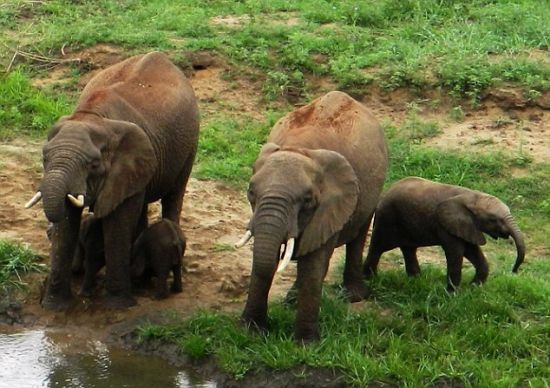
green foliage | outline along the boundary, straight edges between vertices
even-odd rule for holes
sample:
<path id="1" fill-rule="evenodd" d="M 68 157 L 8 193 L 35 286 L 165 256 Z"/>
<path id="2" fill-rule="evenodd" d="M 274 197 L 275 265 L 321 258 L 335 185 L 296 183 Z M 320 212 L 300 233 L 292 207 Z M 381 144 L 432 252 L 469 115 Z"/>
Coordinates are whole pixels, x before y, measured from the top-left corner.
<path id="1" fill-rule="evenodd" d="M 50 97 L 32 86 L 29 80 L 22 71 L 18 70 L 10 73 L 5 76 L 0 78 L 0 140 L 6 140 L 20 135 L 39 136 L 43 136 L 46 129 L 51 125 L 63 114 L 67 113 L 69 109 L 67 100 L 61 96 L 54 98 Z"/>
<path id="2" fill-rule="evenodd" d="M 197 165 L 194 171 L 195 176 L 199 178 L 218 179 L 224 180 L 234 184 L 239 187 L 243 187 L 251 175 L 251 168 L 258 154 L 261 147 L 265 142 L 268 133 L 274 122 L 275 116 L 271 115 L 266 122 L 228 120 L 216 119 L 209 123 L 201 131 L 197 160 Z"/>
<path id="3" fill-rule="evenodd" d="M 536 268 L 528 268 L 519 276 L 498 270 L 493 273 L 487 284 L 481 287 L 464 285 L 460 291 L 450 296 L 444 289 L 444 270 L 426 266 L 419 278 L 409 279 L 402 270 L 384 271 L 371 283 L 373 299 L 361 309 L 349 310 L 348 305 L 335 295 L 327 291 L 322 300 L 320 322 L 323 337 L 320 343 L 304 347 L 295 344 L 292 338 L 294 319 L 294 309 L 280 302 L 270 304 L 269 331 L 266 335 L 252 334 L 238 324 L 235 316 L 216 313 L 203 312 L 184 322 L 160 329 L 150 325 L 142 330 L 144 340 L 155 338 L 177 342 L 184 352 L 198 359 L 212 354 L 223 366 L 225 370 L 240 378 L 250 370 L 273 369 L 288 369 L 295 365 L 305 365 L 338 369 L 345 375 L 349 383 L 358 386 L 366 386 L 374 381 L 383 381 L 405 386 L 423 386 L 442 378 L 473 386 L 505 386 L 540 382 L 547 378 L 549 358 L 546 350 L 550 344 L 545 320 L 550 312 L 550 268 L 547 262 L 539 260 Z"/>
<path id="4" fill-rule="evenodd" d="M 0 294 L 5 296 L 7 294 L 14 288 L 21 288 L 25 286 L 22 276 L 27 273 L 33 271 L 39 271 L 43 270 L 43 266 L 37 262 L 38 260 L 37 256 L 29 249 L 19 244 L 4 240 L 0 240 Z"/>
<path id="5" fill-rule="evenodd" d="M 550 7 L 542 7 L 537 0 L 527 0 L 520 2 L 412 0 L 320 1 L 303 0 L 270 2 L 255 0 L 241 2 L 209 1 L 207 5 L 200 1 L 171 2 L 164 0 L 145 1 L 137 0 L 125 1 L 103 0 L 98 2 L 57 0 L 45 2 L 29 2 L 10 0 L 0 8 L 0 27 L 7 31 L 0 41 L 9 47 L 56 56 L 61 47 L 82 48 L 101 43 L 109 43 L 141 51 L 161 49 L 170 51 L 207 49 L 216 50 L 237 62 L 261 69 L 271 85 L 277 87 L 287 81 L 279 79 L 283 73 L 292 81 L 298 73 L 305 75 L 310 73 L 328 75 L 342 88 L 359 89 L 374 81 L 385 89 L 412 87 L 418 90 L 442 86 L 458 98 L 466 97 L 476 104 L 486 87 L 503 82 L 517 83 L 527 91 L 544 91 L 550 88 L 548 63 L 530 55 L 532 51 L 548 52 L 550 31 Z M 268 84 L 266 88 L 267 98 L 273 98 L 277 95 Z M 222 18 L 234 20 L 231 24 Z"/>

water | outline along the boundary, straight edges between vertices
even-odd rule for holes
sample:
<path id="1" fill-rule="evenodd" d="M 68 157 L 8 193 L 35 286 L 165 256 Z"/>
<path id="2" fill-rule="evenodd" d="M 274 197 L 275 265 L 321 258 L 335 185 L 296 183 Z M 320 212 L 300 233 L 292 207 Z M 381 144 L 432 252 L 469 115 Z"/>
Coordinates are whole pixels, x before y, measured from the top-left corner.
<path id="1" fill-rule="evenodd" d="M 109 347 L 100 341 L 90 340 L 76 340 L 65 334 L 54 333 L 41 330 L 35 330 L 11 334 L 0 334 L 0 388 L 15 388 L 56 387 L 85 388 L 130 387 L 135 388 L 148 387 L 216 387 L 215 383 L 202 381 L 156 357 L 139 355 L 126 350 Z"/>

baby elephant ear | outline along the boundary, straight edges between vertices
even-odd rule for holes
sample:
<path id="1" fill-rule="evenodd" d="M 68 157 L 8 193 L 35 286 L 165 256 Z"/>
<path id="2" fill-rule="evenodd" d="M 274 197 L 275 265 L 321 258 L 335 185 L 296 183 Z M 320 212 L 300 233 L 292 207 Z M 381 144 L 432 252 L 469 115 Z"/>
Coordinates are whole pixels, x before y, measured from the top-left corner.
<path id="1" fill-rule="evenodd" d="M 109 155 L 110 159 L 107 162 L 105 181 L 94 206 L 94 213 L 97 217 L 102 218 L 111 212 L 126 199 L 144 190 L 152 178 L 157 168 L 157 162 L 152 145 L 148 137 L 142 129 L 133 123 L 123 121 L 104 119 L 107 130 L 110 134 L 105 155 Z"/>
<path id="2" fill-rule="evenodd" d="M 477 226 L 474 214 L 469 209 L 467 205 L 471 200 L 471 194 L 462 194 L 450 198 L 440 203 L 437 208 L 437 217 L 439 222 L 447 232 L 464 240 L 472 244 L 479 245 L 486 245 L 486 240 L 483 234 Z"/>
<path id="3" fill-rule="evenodd" d="M 349 220 L 356 207 L 359 192 L 357 176 L 346 158 L 337 152 L 321 149 L 319 150 L 304 150 L 303 152 L 319 165 L 321 172 L 321 181 L 319 189 L 320 194 L 319 203 L 310 221 L 305 228 L 300 239 L 298 251 L 298 257 L 317 249 L 336 233 L 340 231 Z"/>

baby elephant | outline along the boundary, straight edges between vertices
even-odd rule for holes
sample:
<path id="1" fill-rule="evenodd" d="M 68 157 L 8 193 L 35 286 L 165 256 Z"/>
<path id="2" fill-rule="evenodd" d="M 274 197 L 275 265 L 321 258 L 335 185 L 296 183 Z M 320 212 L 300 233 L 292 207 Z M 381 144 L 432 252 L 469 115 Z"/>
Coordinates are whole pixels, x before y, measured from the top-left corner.
<path id="1" fill-rule="evenodd" d="M 363 270 L 366 278 L 376 274 L 380 257 L 384 252 L 399 247 L 404 257 L 407 275 L 413 276 L 420 273 L 416 252 L 418 247 L 440 245 L 444 250 L 447 262 L 447 287 L 450 292 L 460 285 L 463 255 L 472 263 L 476 272 L 472 283 L 481 284 L 487 279 L 489 270 L 487 261 L 479 247 L 487 243 L 483 233 L 488 234 L 495 239 L 513 237 L 517 250 L 517 258 L 512 272 L 516 272 L 524 259 L 525 247 L 523 236 L 511 215 L 509 208 L 501 201 L 495 197 L 484 193 L 457 186 L 438 183 L 416 177 L 409 177 L 396 182 L 383 196 L 376 208 L 374 226 L 368 253 Z"/>
<path id="2" fill-rule="evenodd" d="M 105 264 L 105 255 L 103 239 L 102 221 L 91 214 L 82 220 L 80 228 L 79 237 L 75 253 L 72 264 L 72 269 L 73 273 L 77 274 L 84 270 L 84 277 L 81 287 L 80 294 L 84 296 L 91 296 L 94 290 L 96 282 L 96 276 L 99 271 Z"/>
<path id="3" fill-rule="evenodd" d="M 173 273 L 173 283 L 171 289 L 172 292 L 182 292 L 182 257 L 185 251 L 186 245 L 185 237 L 179 227 L 174 223 L 167 219 L 163 219 L 153 224 L 141 233 L 133 245 L 132 252 L 132 260 L 131 269 L 133 278 L 138 279 L 142 282 L 147 282 L 153 276 L 157 276 L 155 296 L 158 300 L 168 297 L 167 278 L 171 270 Z"/>

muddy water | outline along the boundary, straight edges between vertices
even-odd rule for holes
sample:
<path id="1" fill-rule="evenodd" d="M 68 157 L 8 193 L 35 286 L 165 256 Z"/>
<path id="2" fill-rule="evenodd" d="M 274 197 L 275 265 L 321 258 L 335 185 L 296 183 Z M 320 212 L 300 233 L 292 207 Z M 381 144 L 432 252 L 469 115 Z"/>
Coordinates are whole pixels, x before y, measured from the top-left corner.
<path id="1" fill-rule="evenodd" d="M 61 333 L 34 330 L 24 332 L 5 334 L 0 333 L 0 388 L 69 387 L 92 387 L 96 388 L 115 387 L 216 387 L 215 383 L 201 380 L 189 373 L 173 366 L 159 358 L 141 355 L 109 346 L 99 341 L 88 339 L 76 339 Z"/>

